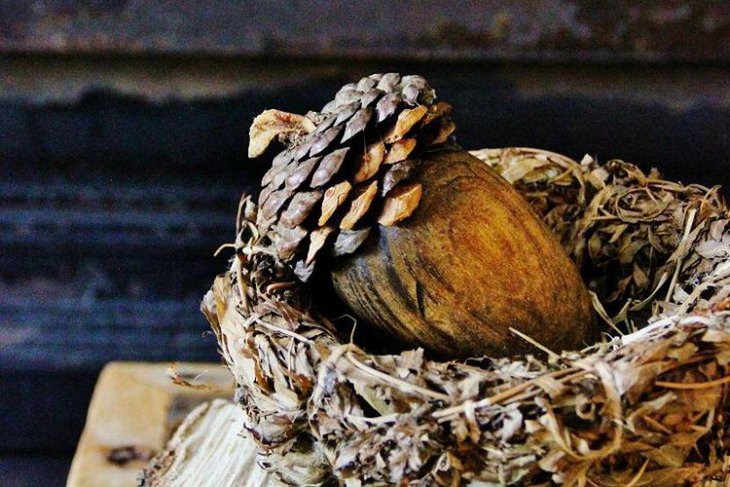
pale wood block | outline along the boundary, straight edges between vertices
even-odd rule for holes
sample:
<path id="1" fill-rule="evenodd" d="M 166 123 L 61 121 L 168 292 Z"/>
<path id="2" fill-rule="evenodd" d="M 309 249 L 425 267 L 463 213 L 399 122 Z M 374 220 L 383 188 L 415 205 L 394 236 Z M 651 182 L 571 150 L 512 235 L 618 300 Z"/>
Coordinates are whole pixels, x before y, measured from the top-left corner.
<path id="1" fill-rule="evenodd" d="M 167 372 L 170 363 L 144 363 L 114 362 L 107 365 L 101 373 L 90 404 L 85 427 L 78 445 L 67 482 L 67 487 L 129 487 L 137 485 L 137 477 L 151 456 L 161 450 L 188 413 L 202 402 L 218 397 L 231 398 L 234 390 L 233 378 L 223 365 L 211 363 L 177 364 L 177 374 L 196 384 L 203 384 L 209 387 L 193 388 L 174 384 Z"/>
<path id="2" fill-rule="evenodd" d="M 190 486 L 203 487 L 272 487 L 281 485 L 257 463 L 257 449 L 255 444 L 243 430 L 243 414 L 240 408 L 231 402 L 218 399 L 202 404 L 190 413 L 168 444 L 165 450 L 152 461 L 146 473 L 144 486 L 149 487 L 186 487 Z"/>

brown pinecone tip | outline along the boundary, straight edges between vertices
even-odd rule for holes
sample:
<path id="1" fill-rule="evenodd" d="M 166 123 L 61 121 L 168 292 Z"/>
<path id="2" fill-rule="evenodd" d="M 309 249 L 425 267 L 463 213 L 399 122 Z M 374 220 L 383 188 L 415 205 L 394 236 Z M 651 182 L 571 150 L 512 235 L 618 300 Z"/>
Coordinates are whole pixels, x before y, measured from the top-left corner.
<path id="1" fill-rule="evenodd" d="M 299 278 L 304 282 L 311 276 L 318 258 L 327 254 L 337 256 L 352 253 L 360 247 L 375 224 L 390 226 L 410 216 L 418 205 L 422 192 L 421 184 L 408 180 L 420 151 L 447 142 L 456 127 L 450 118 L 451 105 L 436 101 L 435 93 L 422 76 L 389 73 L 371 75 L 342 87 L 333 99 L 318 112 L 310 112 L 303 116 L 269 109 L 255 118 L 250 130 L 249 157 L 255 157 L 263 153 L 275 137 L 287 147 L 273 158 L 272 166 L 262 179 L 256 224 L 259 234 L 269 239 L 280 259 L 290 264 Z"/>

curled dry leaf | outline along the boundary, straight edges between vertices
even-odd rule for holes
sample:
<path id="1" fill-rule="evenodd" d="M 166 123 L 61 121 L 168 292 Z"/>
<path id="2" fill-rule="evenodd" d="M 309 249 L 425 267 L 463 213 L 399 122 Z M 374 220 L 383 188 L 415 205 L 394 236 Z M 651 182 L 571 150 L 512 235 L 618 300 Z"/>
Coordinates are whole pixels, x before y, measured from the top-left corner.
<path id="1" fill-rule="evenodd" d="M 363 182 L 369 179 L 375 175 L 384 159 L 385 153 L 385 146 L 382 141 L 378 141 L 369 145 L 363 154 L 360 159 L 360 165 L 353 178 L 354 183 L 358 183 Z"/>
<path id="2" fill-rule="evenodd" d="M 416 139 L 412 138 L 408 138 L 406 139 L 400 139 L 391 146 L 383 162 L 385 164 L 393 164 L 405 160 L 415 148 L 417 143 Z"/>
<path id="3" fill-rule="evenodd" d="M 322 200 L 322 212 L 317 224 L 321 226 L 325 225 L 329 219 L 334 213 L 346 200 L 349 193 L 352 188 L 351 184 L 346 180 L 327 189 Z"/>
<path id="4" fill-rule="evenodd" d="M 395 124 L 392 129 L 388 132 L 384 138 L 385 143 L 392 143 L 397 141 L 404 137 L 409 132 L 411 128 L 423 118 L 428 110 L 426 106 L 421 105 L 411 109 L 405 109 L 399 113 Z"/>
<path id="5" fill-rule="evenodd" d="M 423 189 L 421 183 L 411 183 L 395 188 L 385 200 L 381 213 L 378 219 L 378 223 L 384 226 L 391 226 L 404 219 L 409 217 L 417 207 L 423 194 Z"/>
<path id="6" fill-rule="evenodd" d="M 367 212 L 371 204 L 377 193 L 377 189 L 378 185 L 377 181 L 373 181 L 362 194 L 353 200 L 349 211 L 342 219 L 340 223 L 340 229 L 345 230 L 351 230 L 355 225 Z"/>
<path id="7" fill-rule="evenodd" d="M 307 118 L 301 115 L 289 113 L 274 109 L 270 109 L 263 112 L 254 119 L 249 131 L 249 136 L 248 157 L 253 158 L 257 157 L 263 153 L 272 141 L 274 137 L 291 137 L 309 133 L 315 129 L 314 123 Z"/>

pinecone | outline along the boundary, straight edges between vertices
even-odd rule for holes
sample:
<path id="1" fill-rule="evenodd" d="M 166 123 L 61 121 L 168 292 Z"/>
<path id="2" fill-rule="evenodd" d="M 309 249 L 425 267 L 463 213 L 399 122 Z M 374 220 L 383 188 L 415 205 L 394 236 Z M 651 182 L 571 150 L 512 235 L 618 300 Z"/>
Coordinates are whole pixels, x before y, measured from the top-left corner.
<path id="1" fill-rule="evenodd" d="M 271 169 L 264 175 L 258 203 L 257 229 L 260 235 L 269 239 L 278 257 L 291 265 L 298 277 L 304 282 L 311 276 L 319 256 L 328 253 L 337 256 L 354 252 L 365 241 L 374 224 L 393 225 L 411 215 L 420 200 L 423 188 L 416 182 L 409 182 L 409 177 L 417 161 L 418 152 L 447 141 L 456 127 L 450 119 L 451 105 L 443 102 L 436 103 L 434 92 L 422 77 L 388 73 L 371 75 L 341 88 L 333 100 L 325 105 L 320 112 L 310 112 L 305 117 L 270 109 L 258 116 L 251 127 L 249 157 L 255 157 L 263 152 L 273 138 L 277 137 L 289 146 L 274 158 Z"/>

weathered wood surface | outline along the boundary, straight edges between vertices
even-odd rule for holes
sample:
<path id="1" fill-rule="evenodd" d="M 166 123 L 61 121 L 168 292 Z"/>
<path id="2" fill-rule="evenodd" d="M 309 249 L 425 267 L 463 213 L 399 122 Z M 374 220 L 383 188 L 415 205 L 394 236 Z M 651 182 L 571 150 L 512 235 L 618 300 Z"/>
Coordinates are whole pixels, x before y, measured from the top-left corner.
<path id="1" fill-rule="evenodd" d="M 322 57 L 384 56 L 454 60 L 536 60 L 595 60 L 602 61 L 655 60 L 726 61 L 730 58 L 729 8 L 726 3 L 708 0 L 694 1 L 595 2 L 588 0 L 482 0 L 456 3 L 442 0 L 420 2 L 390 1 L 331 2 L 326 0 L 302 2 L 272 2 L 264 0 L 237 2 L 222 0 L 199 2 L 190 0 L 163 4 L 149 0 L 133 2 L 113 1 L 73 2 L 54 0 L 28 2 L 0 1 L 0 50 L 28 52 L 99 52 L 280 57 L 287 56 L 303 58 Z"/>
<path id="2" fill-rule="evenodd" d="M 205 386 L 199 389 L 174 384 L 166 372 L 170 364 L 115 362 L 106 366 L 99 377 L 88 412 L 85 428 L 78 445 L 66 487 L 132 487 L 137 485 L 137 477 L 151 456 L 160 451 L 189 412 L 202 402 L 218 397 L 233 397 L 233 380 L 228 370 L 217 364 L 187 363 L 178 365 L 177 372 L 191 382 Z"/>
<path id="3" fill-rule="evenodd" d="M 247 437 L 243 429 L 243 413 L 239 406 L 225 400 L 215 400 L 200 405 L 190 413 L 166 446 L 164 451 L 151 462 L 151 467 L 145 471 L 145 487 L 186 487 L 190 486 L 241 487 L 261 487 L 279 485 L 258 463 L 257 447 L 253 440 Z"/>

